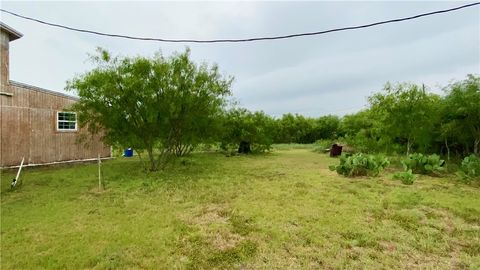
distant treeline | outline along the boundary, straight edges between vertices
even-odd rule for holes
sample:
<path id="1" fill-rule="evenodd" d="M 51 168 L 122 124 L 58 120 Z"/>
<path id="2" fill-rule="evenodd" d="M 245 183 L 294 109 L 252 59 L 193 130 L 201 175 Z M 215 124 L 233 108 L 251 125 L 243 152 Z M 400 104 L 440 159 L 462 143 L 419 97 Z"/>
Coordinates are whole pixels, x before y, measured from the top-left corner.
<path id="1" fill-rule="evenodd" d="M 148 158 L 149 169 L 153 171 L 160 169 L 172 158 L 189 154 L 199 145 L 219 144 L 225 151 L 251 152 L 268 150 L 273 143 L 311 143 L 321 140 L 328 143 L 332 140 L 340 141 L 361 152 L 409 153 L 415 151 L 430 153 L 465 155 L 479 152 L 480 134 L 480 79 L 478 75 L 468 75 L 466 79 L 445 86 L 445 96 L 431 94 L 426 87 L 405 83 L 393 84 L 387 83 L 382 91 L 369 98 L 370 108 L 341 118 L 334 116 L 324 116 L 316 118 L 287 114 L 277 120 L 262 112 L 251 112 L 245 109 L 229 107 L 233 77 L 222 75 L 217 65 L 197 64 L 191 60 L 189 50 L 166 57 L 159 52 L 152 57 L 131 57 L 113 56 L 106 50 L 99 48 L 91 58 L 95 67 L 89 71 L 78 75 L 68 82 L 66 89 L 76 93 L 80 98 L 70 109 L 77 112 L 80 127 L 86 127 L 92 134 L 99 133 L 106 143 L 120 148 L 131 147 Z"/>
<path id="2" fill-rule="evenodd" d="M 409 83 L 385 84 L 384 90 L 369 97 L 369 108 L 358 112 L 341 117 L 330 115 L 314 118 L 300 115 L 286 114 L 279 119 L 275 119 L 261 112 L 249 112 L 243 109 L 237 109 L 226 113 L 226 122 L 230 126 L 225 128 L 226 138 L 238 136 L 235 141 L 243 140 L 253 143 L 254 149 L 261 150 L 268 148 L 271 143 L 313 143 L 318 140 L 329 140 L 342 142 L 361 152 L 406 153 L 417 152 L 464 156 L 472 153 L 479 154 L 480 132 L 480 77 L 476 75 L 468 75 L 466 79 L 449 84 L 443 89 L 446 94 L 442 96 L 430 93 L 428 87 Z M 236 123 L 239 130 L 234 131 L 232 123 Z M 242 123 L 237 119 L 244 118 Z"/>

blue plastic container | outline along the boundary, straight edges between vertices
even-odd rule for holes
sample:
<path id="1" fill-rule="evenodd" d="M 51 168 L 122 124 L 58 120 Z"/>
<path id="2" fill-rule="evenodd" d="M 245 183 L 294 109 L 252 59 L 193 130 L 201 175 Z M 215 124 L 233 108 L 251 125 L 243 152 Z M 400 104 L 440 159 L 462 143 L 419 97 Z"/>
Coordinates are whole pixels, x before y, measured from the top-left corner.
<path id="1" fill-rule="evenodd" d="M 131 148 L 127 148 L 124 152 L 124 157 L 132 157 L 133 155 L 133 149 Z"/>

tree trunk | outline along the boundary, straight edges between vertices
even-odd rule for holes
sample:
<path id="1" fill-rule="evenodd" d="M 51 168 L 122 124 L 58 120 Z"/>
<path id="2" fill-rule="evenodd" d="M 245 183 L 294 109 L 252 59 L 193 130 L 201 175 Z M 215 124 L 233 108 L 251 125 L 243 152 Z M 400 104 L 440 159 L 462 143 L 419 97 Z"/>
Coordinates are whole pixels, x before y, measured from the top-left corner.
<path id="1" fill-rule="evenodd" d="M 444 140 L 447 151 L 447 160 L 450 160 L 450 151 L 447 138 L 446 139 L 446 136 Z"/>
<path id="2" fill-rule="evenodd" d="M 171 156 L 175 154 L 173 148 L 164 148 L 159 155 L 157 162 L 157 169 L 159 168 L 163 169 L 166 165 L 169 160 L 170 160 Z"/>
<path id="3" fill-rule="evenodd" d="M 411 144 L 410 139 L 407 139 L 407 157 L 410 153 L 411 147 Z"/>
<path id="4" fill-rule="evenodd" d="M 479 150 L 480 138 L 476 138 L 478 139 L 475 139 L 474 144 L 474 153 L 475 155 L 479 155 Z"/>
<path id="5" fill-rule="evenodd" d="M 177 157 L 181 157 L 191 153 L 193 150 L 193 146 L 189 144 L 177 144 L 174 148 L 174 152 Z"/>
<path id="6" fill-rule="evenodd" d="M 148 147 L 147 150 L 148 155 L 150 163 L 150 171 L 156 171 L 158 169 L 157 164 L 155 160 L 155 158 L 154 156 L 152 147 Z"/>

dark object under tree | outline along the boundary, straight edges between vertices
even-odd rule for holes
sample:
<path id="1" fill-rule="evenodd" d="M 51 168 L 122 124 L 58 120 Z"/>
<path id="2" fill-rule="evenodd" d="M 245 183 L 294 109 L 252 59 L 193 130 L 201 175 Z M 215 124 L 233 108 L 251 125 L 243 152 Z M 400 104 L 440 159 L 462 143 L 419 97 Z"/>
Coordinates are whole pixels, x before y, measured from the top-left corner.
<path id="1" fill-rule="evenodd" d="M 330 157 L 333 157 L 341 155 L 342 151 L 342 146 L 338 145 L 339 144 L 334 144 L 331 146 L 330 153 Z"/>
<path id="2" fill-rule="evenodd" d="M 251 151 L 250 143 L 246 141 L 241 141 L 239 145 L 238 152 L 239 153 L 243 153 L 247 154 L 252 152 Z"/>

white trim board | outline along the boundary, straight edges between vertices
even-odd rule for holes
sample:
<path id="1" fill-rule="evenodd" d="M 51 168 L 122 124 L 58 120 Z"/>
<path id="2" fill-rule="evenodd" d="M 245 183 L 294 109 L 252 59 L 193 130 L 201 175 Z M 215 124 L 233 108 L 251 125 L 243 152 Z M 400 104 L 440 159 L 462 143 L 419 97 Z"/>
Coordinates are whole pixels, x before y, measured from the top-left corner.
<path id="1" fill-rule="evenodd" d="M 2 95 L 12 97 L 13 95 L 13 93 L 0 91 L 0 95 Z"/>
<path id="2" fill-rule="evenodd" d="M 35 163 L 24 165 L 22 166 L 25 167 L 31 167 L 42 166 L 53 165 L 69 163 L 85 162 L 92 161 L 96 161 L 99 159 L 97 158 L 88 158 L 90 159 L 71 160 L 54 162 L 44 163 L 35 164 Z M 8 169 L 17 168 L 20 166 L 18 165 L 16 166 L 14 166 L 0 167 L 0 169 Z M 99 158 L 102 160 L 114 159 L 116 157 L 101 157 L 103 158 Z"/>

